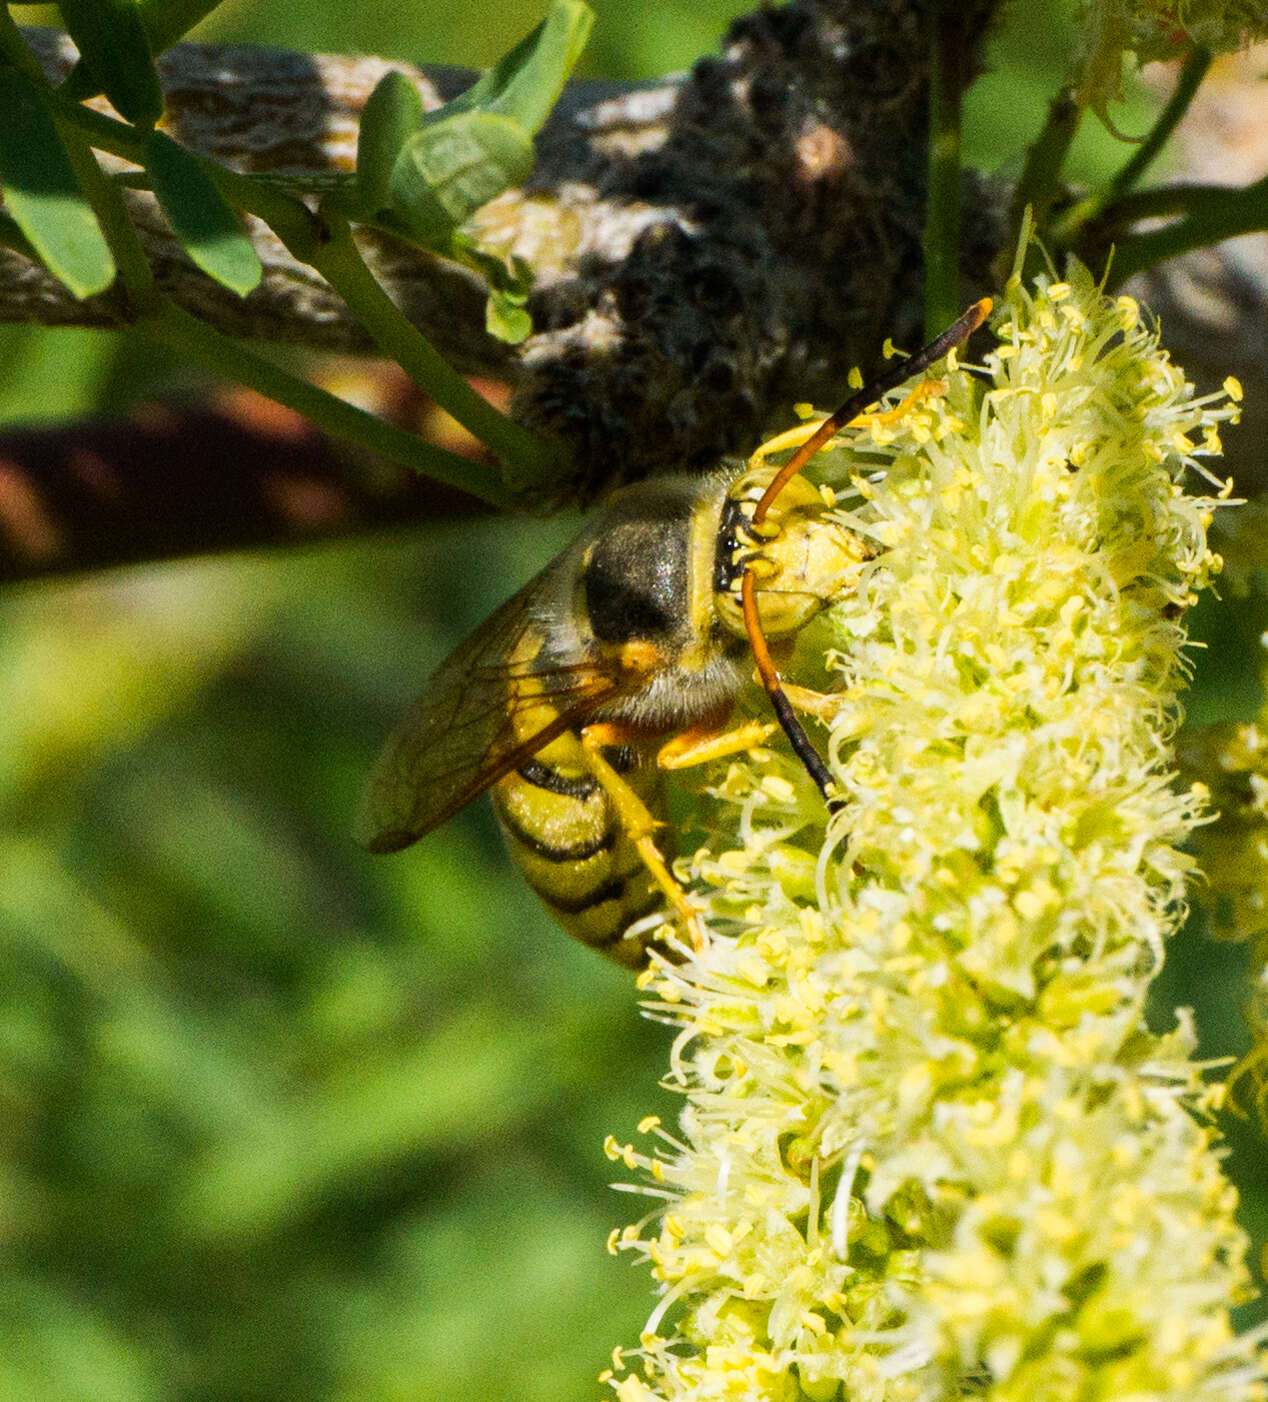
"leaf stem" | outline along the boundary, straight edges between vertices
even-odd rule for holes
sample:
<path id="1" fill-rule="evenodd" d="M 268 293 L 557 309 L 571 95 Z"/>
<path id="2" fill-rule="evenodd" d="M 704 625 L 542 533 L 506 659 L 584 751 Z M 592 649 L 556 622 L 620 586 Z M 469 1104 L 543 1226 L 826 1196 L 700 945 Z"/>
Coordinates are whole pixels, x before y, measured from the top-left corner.
<path id="1" fill-rule="evenodd" d="M 155 312 L 139 322 L 139 329 L 222 375 L 298 412 L 322 430 L 386 456 L 436 481 L 461 490 L 497 508 L 507 510 L 517 505 L 512 493 L 490 476 L 487 466 L 444 450 L 391 424 L 290 373 L 254 351 L 212 329 L 165 298 Z"/>
<path id="2" fill-rule="evenodd" d="M 402 313 L 370 271 L 355 244 L 349 224 L 342 216 L 325 210 L 331 236 L 314 250 L 309 262 L 331 284 L 378 346 L 406 371 L 415 384 L 485 444 L 504 465 L 507 484 L 520 493 L 543 487 L 558 479 L 563 449 L 522 428 L 483 399 Z"/>
<path id="3" fill-rule="evenodd" d="M 925 335 L 930 339 L 954 320 L 960 307 L 959 258 L 962 188 L 962 97 L 965 80 L 965 34 L 961 14 L 955 3 L 942 3 L 934 9 L 929 96 L 929 147 L 926 216 L 923 237 L 925 264 Z"/>
<path id="4" fill-rule="evenodd" d="M 1191 50 L 1180 71 L 1174 91 L 1143 141 L 1110 181 L 1075 204 L 1053 223 L 1050 236 L 1055 245 L 1069 246 L 1078 240 L 1081 231 L 1098 222 L 1104 214 L 1135 188 L 1140 179 L 1159 154 L 1187 110 L 1212 61 L 1212 52 L 1200 46 Z M 1115 225 L 1121 228 L 1121 221 L 1115 220 Z"/>

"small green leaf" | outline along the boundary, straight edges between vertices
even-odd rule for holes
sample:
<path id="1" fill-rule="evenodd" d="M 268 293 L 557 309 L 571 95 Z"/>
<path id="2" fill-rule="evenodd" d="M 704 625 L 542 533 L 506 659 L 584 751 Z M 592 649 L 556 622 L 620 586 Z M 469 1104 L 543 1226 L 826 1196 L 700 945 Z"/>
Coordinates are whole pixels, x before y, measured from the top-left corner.
<path id="1" fill-rule="evenodd" d="M 114 261 L 91 206 L 80 190 L 44 92 L 26 77 L 9 68 L 0 68 L 0 183 L 8 210 L 50 273 L 64 283 L 74 296 L 81 299 L 103 291 L 115 279 Z"/>
<path id="2" fill-rule="evenodd" d="M 193 28 L 219 4 L 221 0 L 137 0 L 137 6 L 150 43 L 152 54 L 159 54 Z"/>
<path id="3" fill-rule="evenodd" d="M 82 64 L 119 113 L 128 121 L 143 127 L 153 126 L 163 112 L 164 99 L 144 25 L 135 0 L 60 0 L 60 8 L 66 28 L 81 54 Z"/>
<path id="4" fill-rule="evenodd" d="M 252 244 L 233 211 L 197 158 L 176 142 L 160 132 L 151 132 L 145 141 L 145 165 L 155 194 L 172 230 L 194 263 L 211 277 L 242 297 L 259 285 L 263 268 Z"/>
<path id="5" fill-rule="evenodd" d="M 477 210 L 506 189 L 522 182 L 531 171 L 533 160 L 532 140 L 517 121 L 499 114 L 475 111 L 457 114 L 418 132 L 405 144 L 393 168 L 391 179 L 391 208 L 400 217 L 407 232 L 427 244 L 438 245 Z"/>
<path id="6" fill-rule="evenodd" d="M 386 73 L 373 90 L 364 107 L 359 127 L 357 161 L 358 192 L 360 207 L 366 214 L 373 215 L 388 205 L 393 167 L 405 144 L 423 126 L 423 106 L 416 85 L 401 72 L 393 70 Z"/>
<path id="7" fill-rule="evenodd" d="M 477 110 L 497 113 L 514 118 L 529 135 L 537 131 L 545 121 L 586 43 L 595 17 L 592 10 L 581 0 L 553 0 L 546 18 L 497 64 L 460 95 L 426 120 L 442 120 L 458 113 Z"/>
<path id="8" fill-rule="evenodd" d="M 495 338 L 511 345 L 521 344 L 531 333 L 533 328 L 532 318 L 522 304 L 522 299 L 504 292 L 490 292 L 486 302 L 486 330 Z"/>

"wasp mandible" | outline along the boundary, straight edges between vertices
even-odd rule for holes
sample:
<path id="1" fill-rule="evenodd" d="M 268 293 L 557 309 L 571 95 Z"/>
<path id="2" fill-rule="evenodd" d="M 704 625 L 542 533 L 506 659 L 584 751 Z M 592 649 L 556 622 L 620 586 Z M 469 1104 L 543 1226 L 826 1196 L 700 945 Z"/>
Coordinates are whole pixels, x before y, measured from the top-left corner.
<path id="1" fill-rule="evenodd" d="M 983 300 L 926 347 L 853 395 L 834 414 L 791 430 L 760 447 L 744 469 L 701 478 L 659 477 L 617 491 L 574 542 L 442 661 L 388 740 L 369 780 L 355 832 L 370 852 L 387 853 L 409 846 L 488 789 L 513 859 L 547 908 L 568 933 L 626 966 L 641 967 L 662 923 L 652 918 L 668 902 L 698 948 L 705 939 L 697 912 L 667 863 L 662 773 L 754 747 L 773 735 L 776 724 L 756 721 L 726 731 L 734 702 L 746 686 L 754 663 L 794 751 L 831 804 L 831 777 L 798 719 L 766 643 L 789 641 L 823 608 L 849 594 L 873 548 L 831 515 L 820 492 L 798 475 L 813 455 L 882 395 L 924 370 L 982 325 L 992 304 Z M 795 447 L 783 467 L 770 467 L 766 456 Z"/>

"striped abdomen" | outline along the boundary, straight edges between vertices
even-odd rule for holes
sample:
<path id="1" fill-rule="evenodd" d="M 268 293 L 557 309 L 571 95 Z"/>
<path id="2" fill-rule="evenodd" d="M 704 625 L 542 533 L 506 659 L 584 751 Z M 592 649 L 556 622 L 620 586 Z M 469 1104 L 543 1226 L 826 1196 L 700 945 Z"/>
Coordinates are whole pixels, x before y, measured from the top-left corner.
<path id="1" fill-rule="evenodd" d="M 665 899 L 625 832 L 614 807 L 589 769 L 578 737 L 567 731 L 494 786 L 491 796 L 512 856 L 549 911 L 569 934 L 623 964 L 639 968 L 646 960 L 644 939 L 621 940 L 630 924 L 657 909 Z M 624 765 L 619 762 L 628 752 L 610 749 L 606 755 L 654 815 L 663 810 L 661 775 L 655 763 Z"/>

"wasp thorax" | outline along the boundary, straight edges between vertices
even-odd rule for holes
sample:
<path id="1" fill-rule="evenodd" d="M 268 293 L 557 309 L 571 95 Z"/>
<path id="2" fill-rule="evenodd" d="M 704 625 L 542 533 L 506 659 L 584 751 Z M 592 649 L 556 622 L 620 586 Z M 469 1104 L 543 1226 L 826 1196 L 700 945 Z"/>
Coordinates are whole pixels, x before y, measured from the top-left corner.
<path id="1" fill-rule="evenodd" d="M 806 625 L 821 609 L 854 590 L 861 564 L 875 553 L 866 541 L 833 517 L 821 492 L 803 478 L 793 478 L 783 489 L 758 527 L 751 520 L 756 504 L 776 470 L 765 466 L 745 472 L 730 488 L 724 510 L 724 534 L 720 547 L 730 555 L 725 564 L 720 559 L 715 604 L 720 621 L 733 633 L 744 634 L 738 584 L 746 567 L 755 574 L 757 607 L 763 631 L 770 639 L 791 635 Z"/>

